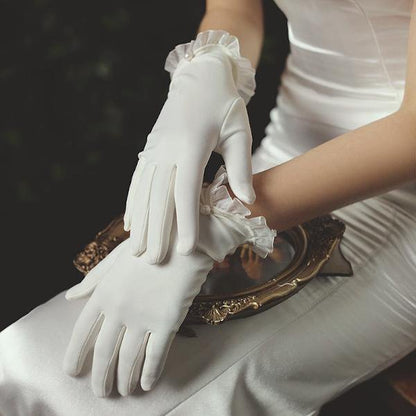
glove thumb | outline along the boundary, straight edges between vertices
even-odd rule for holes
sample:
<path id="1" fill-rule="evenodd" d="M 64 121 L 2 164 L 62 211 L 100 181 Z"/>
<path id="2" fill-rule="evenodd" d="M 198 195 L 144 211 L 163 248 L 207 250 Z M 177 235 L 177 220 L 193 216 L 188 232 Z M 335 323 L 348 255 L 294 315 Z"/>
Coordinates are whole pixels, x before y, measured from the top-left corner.
<path id="1" fill-rule="evenodd" d="M 90 270 L 81 282 L 72 287 L 66 292 L 65 297 L 69 301 L 83 298 L 87 297 L 91 295 L 95 288 L 105 275 L 114 263 L 120 252 L 127 240 L 119 244 L 107 257 L 102 260 L 94 267 Z"/>
<path id="2" fill-rule="evenodd" d="M 248 204 L 252 204 L 255 200 L 255 192 L 252 183 L 251 151 L 252 141 L 251 131 L 247 114 L 244 102 L 242 98 L 238 98 L 231 107 L 225 119 L 221 130 L 219 150 L 224 160 L 230 186 L 232 191 L 237 198 Z"/>

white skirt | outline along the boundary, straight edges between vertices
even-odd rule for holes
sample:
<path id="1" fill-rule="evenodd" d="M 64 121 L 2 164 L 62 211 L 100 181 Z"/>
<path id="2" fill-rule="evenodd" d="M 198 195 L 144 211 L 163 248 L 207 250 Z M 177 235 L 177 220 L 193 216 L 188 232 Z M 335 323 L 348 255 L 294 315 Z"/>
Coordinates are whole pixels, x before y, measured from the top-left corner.
<path id="1" fill-rule="evenodd" d="M 131 397 L 123 398 L 114 393 L 110 398 L 95 398 L 91 390 L 89 367 L 77 379 L 66 376 L 62 370 L 63 357 L 75 321 L 86 301 L 67 302 L 62 292 L 0 333 L 0 416 L 123 416 L 142 415 L 151 416 L 170 415 L 187 416 L 270 415 L 297 416 L 316 415 L 323 404 L 391 365 L 416 348 L 416 187 L 413 183 L 380 196 L 355 203 L 333 212 L 334 216 L 342 220 L 347 226 L 341 245 L 344 255 L 352 262 L 354 276 L 317 277 L 297 294 L 281 304 L 255 316 L 225 323 L 219 326 L 195 326 L 197 338 L 176 337 L 167 360 L 165 370 L 155 389 L 149 392 L 136 391 Z M 283 146 L 279 147 L 279 140 L 286 134 L 301 140 L 329 139 L 343 133 L 342 129 L 293 117 L 275 109 L 267 136 L 254 156 L 254 170 L 259 171 L 289 159 L 295 155 Z M 307 149 L 297 147 L 299 153 Z"/>

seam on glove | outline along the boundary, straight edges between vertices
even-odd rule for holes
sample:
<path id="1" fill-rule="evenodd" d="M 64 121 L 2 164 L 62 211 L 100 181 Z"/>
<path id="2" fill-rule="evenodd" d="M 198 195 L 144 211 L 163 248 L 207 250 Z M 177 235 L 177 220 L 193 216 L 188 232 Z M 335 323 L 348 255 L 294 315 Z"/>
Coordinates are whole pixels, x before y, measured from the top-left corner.
<path id="1" fill-rule="evenodd" d="M 147 194 L 147 200 L 145 201 L 146 207 L 146 211 L 144 217 L 142 226 L 140 230 L 139 239 L 140 251 L 142 252 L 144 237 L 146 234 L 145 230 L 147 231 L 148 224 L 149 210 L 150 198 L 153 181 L 157 167 L 157 166 L 152 164 L 148 164 L 148 169 L 152 169 L 151 176 L 149 180 L 148 187 L 149 191 Z M 144 173 L 144 168 L 143 171 Z"/>
<path id="2" fill-rule="evenodd" d="M 221 140 L 221 146 L 216 148 L 218 148 L 218 150 L 222 149 L 222 144 L 226 142 L 228 138 L 230 138 L 233 134 L 233 133 L 227 136 L 224 135 L 223 132 L 224 129 L 230 115 L 239 101 L 244 99 L 240 98 L 242 97 L 238 97 L 233 100 L 233 101 L 227 111 L 223 119 L 219 135 L 222 139 Z"/>
<path id="3" fill-rule="evenodd" d="M 137 182 L 145 168 L 145 161 L 140 159 L 134 170 L 128 193 L 126 204 L 126 209 L 125 213 L 124 220 L 125 231 L 130 231 L 131 227 L 132 217 L 132 207 L 134 210 L 134 204 L 137 186 Z M 126 225 L 128 225 L 128 229 L 126 229 Z"/>
<path id="4" fill-rule="evenodd" d="M 98 335 L 98 331 L 99 331 L 104 320 L 104 316 L 103 312 L 100 312 L 90 329 L 81 347 L 80 353 L 78 355 L 76 370 L 76 373 L 79 374 L 79 373 L 82 369 L 84 363 L 83 361 L 81 367 L 80 364 L 80 360 L 84 361 L 85 360 L 81 358 L 84 356 L 85 349 L 87 345 L 91 342 L 91 336 L 92 334 L 95 330 L 98 324 L 100 325 L 100 328 L 98 328 L 96 337 Z"/>
<path id="5" fill-rule="evenodd" d="M 163 244 L 162 240 L 162 236 L 164 232 L 166 224 L 166 214 L 168 206 L 170 202 L 171 193 L 174 192 L 175 181 L 176 179 L 177 165 L 175 164 L 172 169 L 170 175 L 168 191 L 168 195 L 165 199 L 165 204 L 163 208 L 163 213 L 161 226 L 159 234 L 159 245 L 157 255 L 157 261 L 159 261 L 162 252 Z"/>
<path id="6" fill-rule="evenodd" d="M 136 355 L 136 357 L 130 370 L 130 374 L 127 387 L 128 389 L 128 394 L 130 394 L 137 386 L 137 384 L 133 388 L 133 378 L 134 374 L 137 369 L 136 367 L 139 360 L 143 357 L 145 358 L 145 352 L 147 348 L 148 341 L 151 333 L 149 329 L 145 334 L 141 345 Z M 142 368 L 140 370 L 140 374 L 136 381 L 134 383 L 138 383 L 141 378 Z M 142 364 L 144 364 L 144 359 L 142 359 Z"/>
<path id="7" fill-rule="evenodd" d="M 111 356 L 104 374 L 104 376 L 102 384 L 102 390 L 101 390 L 104 394 L 102 395 L 107 395 L 106 384 L 107 384 L 108 374 L 111 367 L 115 365 L 115 356 L 118 352 L 123 338 L 127 328 L 126 327 L 125 325 L 122 325 L 121 329 L 119 333 L 118 337 Z"/>

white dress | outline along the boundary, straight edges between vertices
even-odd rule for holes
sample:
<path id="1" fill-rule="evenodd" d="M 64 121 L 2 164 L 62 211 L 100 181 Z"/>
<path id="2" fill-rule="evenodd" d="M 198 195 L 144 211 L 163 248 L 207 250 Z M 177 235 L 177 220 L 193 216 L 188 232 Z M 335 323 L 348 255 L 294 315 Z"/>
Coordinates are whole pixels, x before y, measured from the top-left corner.
<path id="1" fill-rule="evenodd" d="M 0 416 L 112 416 L 269 415 L 296 416 L 316 415 L 323 404 L 396 362 L 416 347 L 416 184 L 411 183 L 391 192 L 353 204 L 332 213 L 348 225 L 342 243 L 343 254 L 353 263 L 354 277 L 318 277 L 289 300 L 260 314 L 214 327 L 198 325 L 196 338 L 176 337 L 162 377 L 154 390 L 144 393 L 138 390 L 132 397 L 122 398 L 115 393 L 108 399 L 95 398 L 90 387 L 90 373 L 86 370 L 80 378 L 67 377 L 60 367 L 75 320 L 86 301 L 67 302 L 62 292 L 0 333 Z M 398 108 L 403 93 L 411 0 L 278 0 L 278 4 L 288 17 L 291 52 L 283 75 L 276 108 L 272 110 L 266 136 L 254 156 L 254 169 L 258 171 L 283 162 L 343 133 L 389 114 Z"/>

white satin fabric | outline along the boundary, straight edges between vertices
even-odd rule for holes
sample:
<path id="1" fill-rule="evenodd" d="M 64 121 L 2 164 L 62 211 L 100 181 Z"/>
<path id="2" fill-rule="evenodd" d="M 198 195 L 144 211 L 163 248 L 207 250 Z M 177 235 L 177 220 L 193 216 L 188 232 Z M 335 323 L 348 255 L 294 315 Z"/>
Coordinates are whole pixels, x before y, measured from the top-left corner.
<path id="1" fill-rule="evenodd" d="M 81 378 L 69 378 L 61 369 L 64 352 L 75 321 L 85 301 L 66 302 L 62 292 L 0 333 L 0 416 L 84 416 L 129 416 L 268 415 L 296 416 L 316 415 L 324 403 L 389 366 L 416 348 L 416 183 L 411 183 L 388 193 L 353 204 L 333 212 L 347 227 L 341 246 L 345 255 L 353 263 L 354 277 L 319 277 L 287 301 L 256 316 L 226 323 L 217 327 L 196 326 L 197 338 L 177 337 L 173 343 L 164 373 L 155 389 L 145 393 L 138 390 L 132 397 L 122 398 L 115 394 L 107 399 L 95 398 L 90 387 L 90 373 L 84 372 Z M 388 114 L 398 108 L 403 89 L 411 0 L 279 0 L 278 4 L 288 16 L 291 51 L 283 77 L 276 109 L 272 111 L 266 137 L 254 157 L 254 169 L 258 171 L 283 162 L 331 138 Z"/>

